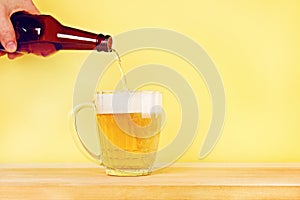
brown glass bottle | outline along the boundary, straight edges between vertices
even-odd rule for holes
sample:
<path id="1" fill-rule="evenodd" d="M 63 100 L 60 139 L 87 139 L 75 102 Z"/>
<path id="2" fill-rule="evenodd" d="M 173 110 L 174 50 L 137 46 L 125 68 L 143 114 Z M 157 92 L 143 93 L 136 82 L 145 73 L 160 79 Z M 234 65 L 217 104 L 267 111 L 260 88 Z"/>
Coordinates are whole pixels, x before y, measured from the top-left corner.
<path id="1" fill-rule="evenodd" d="M 11 20 L 15 30 L 17 43 L 18 46 L 17 49 L 18 52 L 31 53 L 38 55 L 45 56 L 49 55 L 59 50 L 95 50 L 99 51 L 110 52 L 112 47 L 112 39 L 110 35 L 97 34 L 65 26 L 59 23 L 56 19 L 49 15 L 32 15 L 28 13 L 24 12 L 18 12 L 11 15 Z M 4 50 L 3 46 L 0 45 L 0 49 Z"/>

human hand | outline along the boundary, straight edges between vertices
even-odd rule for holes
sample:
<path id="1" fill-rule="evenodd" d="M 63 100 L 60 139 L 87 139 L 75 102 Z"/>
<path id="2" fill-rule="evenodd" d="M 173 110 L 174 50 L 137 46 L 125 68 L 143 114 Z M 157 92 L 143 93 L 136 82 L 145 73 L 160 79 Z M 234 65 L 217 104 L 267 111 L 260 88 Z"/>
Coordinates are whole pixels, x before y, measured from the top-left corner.
<path id="1" fill-rule="evenodd" d="M 23 54 L 21 54 L 16 52 L 17 48 L 17 45 L 15 33 L 13 26 L 10 20 L 11 15 L 16 12 L 21 11 L 25 11 L 32 14 L 39 14 L 38 10 L 33 3 L 32 0 L 0 0 L 0 41 L 2 45 L 5 49 L 5 51 L 0 51 L 0 56 L 7 54 L 9 59 L 13 59 Z"/>

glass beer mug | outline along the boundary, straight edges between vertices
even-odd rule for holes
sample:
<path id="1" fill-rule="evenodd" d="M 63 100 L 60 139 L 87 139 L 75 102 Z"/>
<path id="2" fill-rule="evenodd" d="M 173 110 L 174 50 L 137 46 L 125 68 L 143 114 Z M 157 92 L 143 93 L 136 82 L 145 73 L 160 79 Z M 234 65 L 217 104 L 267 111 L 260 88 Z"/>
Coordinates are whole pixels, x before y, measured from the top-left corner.
<path id="1" fill-rule="evenodd" d="M 157 91 L 134 91 L 122 90 L 120 91 L 106 91 L 98 92 L 93 103 L 86 103 L 76 106 L 73 110 L 73 115 L 75 124 L 75 128 L 79 138 L 87 153 L 89 153 L 93 158 L 98 159 L 105 168 L 108 175 L 123 176 L 137 176 L 150 174 L 155 160 L 158 148 L 161 125 L 162 103 L 162 94 Z M 81 110 L 93 107 L 98 136 L 100 149 L 100 155 L 96 155 L 90 151 L 86 144 L 81 139 L 77 128 L 77 116 Z"/>

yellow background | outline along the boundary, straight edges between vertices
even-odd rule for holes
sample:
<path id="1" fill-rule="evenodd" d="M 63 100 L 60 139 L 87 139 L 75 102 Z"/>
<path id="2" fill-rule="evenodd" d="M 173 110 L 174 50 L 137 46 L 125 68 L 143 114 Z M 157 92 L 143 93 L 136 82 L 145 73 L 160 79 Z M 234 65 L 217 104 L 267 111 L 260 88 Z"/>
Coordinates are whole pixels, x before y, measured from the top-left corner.
<path id="1" fill-rule="evenodd" d="M 50 14 L 66 25 L 94 32 L 102 32 L 116 35 L 129 30 L 146 27 L 167 28 L 181 33 L 191 38 L 204 48 L 215 63 L 223 80 L 226 96 L 226 118 L 222 135 L 213 152 L 203 160 L 198 159 L 199 150 L 210 123 L 211 110 L 208 92 L 203 81 L 186 63 L 174 56 L 163 52 L 143 51 L 123 58 L 125 71 L 139 65 L 154 62 L 173 67 L 187 79 L 196 93 L 202 117 L 198 131 L 198 135 L 191 147 L 179 161 L 234 162 L 300 162 L 300 56 L 300 3 L 296 0 L 255 0 L 251 1 L 225 0 L 212 1 L 192 0 L 179 1 L 169 0 L 87 0 L 83 1 L 75 0 L 52 1 L 34 0 L 36 5 L 42 13 Z M 72 107 L 72 94 L 77 75 L 82 64 L 90 52 L 62 51 L 46 58 L 27 55 L 12 61 L 4 57 L 0 57 L 0 112 L 0 163 L 21 162 L 90 162 L 77 147 L 70 132 L 68 115 Z M 180 108 L 175 96 L 165 89 L 161 88 L 166 94 L 166 107 L 168 119 L 161 145 L 168 143 L 177 131 L 180 120 Z M 113 66 L 102 80 L 100 87 L 109 88 L 111 83 L 119 77 L 118 71 Z M 147 88 L 153 89 L 154 85 Z"/>

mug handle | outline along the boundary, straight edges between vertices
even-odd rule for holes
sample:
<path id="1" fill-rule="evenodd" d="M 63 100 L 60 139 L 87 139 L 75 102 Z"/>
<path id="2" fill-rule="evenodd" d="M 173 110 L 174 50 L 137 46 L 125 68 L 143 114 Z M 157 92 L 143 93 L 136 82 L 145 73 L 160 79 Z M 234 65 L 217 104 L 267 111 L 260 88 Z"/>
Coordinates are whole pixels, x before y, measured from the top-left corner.
<path id="1" fill-rule="evenodd" d="M 72 120 L 70 120 L 71 124 L 71 126 L 75 128 L 76 136 L 75 141 L 78 141 L 78 139 L 81 145 L 84 149 L 85 151 L 83 154 L 88 156 L 88 158 L 92 160 L 94 162 L 101 165 L 102 163 L 101 157 L 101 153 L 98 155 L 92 152 L 86 145 L 83 140 L 80 136 L 78 127 L 77 126 L 77 115 L 80 114 L 78 113 L 84 109 L 91 108 L 92 108 L 95 113 L 95 104 L 91 102 L 85 102 L 87 103 L 82 103 L 77 105 L 73 108 L 71 112 L 71 116 Z M 77 145 L 79 144 L 77 143 L 76 143 Z M 73 130 L 72 132 L 74 132 Z M 77 140 L 76 139 L 77 137 Z M 87 154 L 88 152 L 88 155 Z"/>

